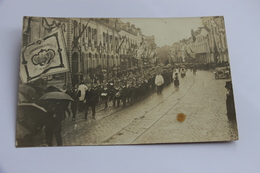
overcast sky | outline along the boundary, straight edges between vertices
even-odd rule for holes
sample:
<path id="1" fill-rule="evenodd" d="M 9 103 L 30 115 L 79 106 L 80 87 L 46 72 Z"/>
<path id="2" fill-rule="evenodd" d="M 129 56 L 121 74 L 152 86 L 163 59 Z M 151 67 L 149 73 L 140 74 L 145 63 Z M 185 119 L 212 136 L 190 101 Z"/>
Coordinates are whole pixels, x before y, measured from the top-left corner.
<path id="1" fill-rule="evenodd" d="M 137 28 L 141 28 L 142 32 L 144 35 L 149 36 L 154 35 L 156 44 L 161 47 L 162 46 L 167 45 L 171 46 L 173 43 L 178 41 L 184 38 L 189 38 L 191 35 L 191 29 L 195 30 L 202 26 L 202 23 L 200 18 L 133 18 L 129 19 L 125 18 L 126 19 L 120 19 L 124 22 L 130 22 L 131 24 L 135 24 L 136 29 Z"/>

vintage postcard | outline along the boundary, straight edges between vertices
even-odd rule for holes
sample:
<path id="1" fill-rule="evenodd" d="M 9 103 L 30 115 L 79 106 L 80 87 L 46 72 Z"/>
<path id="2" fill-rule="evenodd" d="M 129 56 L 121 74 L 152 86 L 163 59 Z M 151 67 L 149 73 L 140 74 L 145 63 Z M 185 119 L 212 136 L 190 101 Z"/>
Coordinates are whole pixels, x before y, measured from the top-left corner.
<path id="1" fill-rule="evenodd" d="M 238 140 L 238 133 L 229 59 L 224 16 L 180 18 L 68 18 L 34 17 L 23 17 L 22 44 L 20 58 L 20 67 L 16 135 L 16 147 L 65 146 L 108 145 L 182 143 L 228 141 Z"/>

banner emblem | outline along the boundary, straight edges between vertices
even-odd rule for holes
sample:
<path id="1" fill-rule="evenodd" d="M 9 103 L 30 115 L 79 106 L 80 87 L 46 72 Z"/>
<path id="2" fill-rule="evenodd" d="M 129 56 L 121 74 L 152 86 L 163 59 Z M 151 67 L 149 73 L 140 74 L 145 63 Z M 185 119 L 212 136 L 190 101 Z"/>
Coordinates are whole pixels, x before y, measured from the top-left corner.
<path id="1" fill-rule="evenodd" d="M 54 74 L 61 73 L 69 71 L 68 61 L 66 49 L 64 39 L 62 33 L 60 29 L 56 30 L 56 31 L 49 35 L 33 43 L 29 44 L 22 49 L 21 56 L 20 74 L 22 82 L 25 83 L 34 81 L 42 77 Z"/>

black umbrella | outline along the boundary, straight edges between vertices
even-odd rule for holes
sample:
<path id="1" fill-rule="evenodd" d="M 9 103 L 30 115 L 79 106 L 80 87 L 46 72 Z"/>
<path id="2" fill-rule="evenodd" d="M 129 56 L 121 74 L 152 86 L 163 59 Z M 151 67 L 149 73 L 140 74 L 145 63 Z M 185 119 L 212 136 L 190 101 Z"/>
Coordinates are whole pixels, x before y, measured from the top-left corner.
<path id="1" fill-rule="evenodd" d="M 35 98 L 36 96 L 36 92 L 34 88 L 28 85 L 24 84 L 20 84 L 19 87 L 19 93 L 20 93 L 27 97 L 31 98 Z"/>
<path id="2" fill-rule="evenodd" d="M 68 94 L 61 92 L 49 92 L 43 95 L 43 96 L 38 99 L 40 100 L 61 100 L 74 101 Z"/>
<path id="3" fill-rule="evenodd" d="M 20 103 L 19 105 L 18 103 L 17 119 L 19 124 L 23 126 L 27 129 L 33 134 L 37 134 L 38 132 L 45 124 L 47 116 L 47 111 L 42 107 L 34 103 Z"/>
<path id="4" fill-rule="evenodd" d="M 32 84 L 27 84 L 30 86 L 36 91 L 36 99 L 40 97 L 46 93 L 45 89 L 39 86 Z"/>
<path id="5" fill-rule="evenodd" d="M 56 87 L 51 85 L 52 86 L 47 87 L 46 89 L 46 93 L 51 92 L 61 92 L 61 90 Z"/>
<path id="6" fill-rule="evenodd" d="M 19 93 L 18 94 L 18 101 L 19 103 L 23 102 L 27 102 L 28 100 L 27 99 L 23 94 Z"/>
<path id="7" fill-rule="evenodd" d="M 33 87 L 36 91 L 37 95 L 40 96 L 44 95 L 46 92 L 44 88 L 37 86 L 33 86 Z"/>

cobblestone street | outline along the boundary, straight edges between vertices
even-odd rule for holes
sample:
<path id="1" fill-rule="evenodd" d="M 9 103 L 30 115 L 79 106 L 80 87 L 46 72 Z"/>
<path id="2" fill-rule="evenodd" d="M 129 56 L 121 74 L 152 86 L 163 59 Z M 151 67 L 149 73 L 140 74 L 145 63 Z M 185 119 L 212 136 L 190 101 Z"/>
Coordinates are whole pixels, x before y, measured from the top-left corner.
<path id="1" fill-rule="evenodd" d="M 225 82 L 228 80 L 222 79 L 216 80 L 212 72 L 204 71 L 199 71 L 195 77 L 190 71 L 186 77 L 180 80 L 180 89 L 175 88 L 172 84 L 164 89 L 162 95 L 158 95 L 154 93 L 143 99 L 135 103 L 124 108 L 120 107 L 114 107 L 111 105 L 106 109 L 99 108 L 95 119 L 91 119 L 91 115 L 87 121 L 85 121 L 82 114 L 77 114 L 77 120 L 74 122 L 69 118 L 63 121 L 63 142 L 65 146 L 78 145 L 100 145 L 123 144 L 167 143 L 178 142 L 227 141 L 237 139 L 236 132 L 236 125 L 232 125 L 228 120 L 226 113 L 226 107 L 225 103 L 226 95 Z M 178 113 L 183 113 L 187 116 L 184 122 L 179 122 L 176 118 Z"/>

